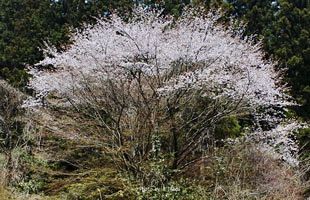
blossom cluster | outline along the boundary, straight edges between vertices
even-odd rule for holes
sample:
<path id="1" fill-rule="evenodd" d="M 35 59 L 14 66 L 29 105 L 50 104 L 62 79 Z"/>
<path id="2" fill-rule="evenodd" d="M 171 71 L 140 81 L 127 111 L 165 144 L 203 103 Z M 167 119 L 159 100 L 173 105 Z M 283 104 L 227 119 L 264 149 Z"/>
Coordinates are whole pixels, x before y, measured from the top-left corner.
<path id="1" fill-rule="evenodd" d="M 292 121 L 277 125 L 276 128 L 267 131 L 257 130 L 246 136 L 247 140 L 259 144 L 260 150 L 269 152 L 271 156 L 280 159 L 284 161 L 292 166 L 298 166 L 299 163 L 298 158 L 298 151 L 299 147 L 295 137 L 294 138 L 294 133 L 300 129 L 305 127 L 305 124 L 301 124 L 296 121 Z"/>

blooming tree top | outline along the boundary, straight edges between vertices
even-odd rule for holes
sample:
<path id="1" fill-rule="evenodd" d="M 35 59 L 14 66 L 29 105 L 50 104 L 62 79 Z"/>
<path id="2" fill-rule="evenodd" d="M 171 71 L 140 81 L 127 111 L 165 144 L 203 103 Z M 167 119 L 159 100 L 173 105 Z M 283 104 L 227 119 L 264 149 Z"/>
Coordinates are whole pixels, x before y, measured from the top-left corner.
<path id="1" fill-rule="evenodd" d="M 202 15 L 192 12 L 185 13 L 178 21 L 168 17 L 159 19 L 156 12 L 147 12 L 137 8 L 136 15 L 129 22 L 125 22 L 119 17 L 114 15 L 107 19 L 99 19 L 97 25 L 86 27 L 82 33 L 78 32 L 72 35 L 74 43 L 67 51 L 58 53 L 53 47 L 46 48 L 46 53 L 51 56 L 44 59 L 37 65 L 54 65 L 54 71 L 31 68 L 30 73 L 34 76 L 29 85 L 39 93 L 44 94 L 54 90 L 66 94 L 74 87 L 79 87 L 81 81 L 85 79 L 91 79 L 95 82 L 99 79 L 110 78 L 125 79 L 131 70 L 140 70 L 151 76 L 158 75 L 163 76 L 172 71 L 178 71 L 176 76 L 163 79 L 164 83 L 157 91 L 162 95 L 166 95 L 175 90 L 193 88 L 204 88 L 211 92 L 207 94 L 213 98 L 224 96 L 235 98 L 246 97 L 251 104 L 275 104 L 285 104 L 286 102 L 281 88 L 277 86 L 278 73 L 274 69 L 274 64 L 263 59 L 263 55 L 259 44 L 253 45 L 250 39 L 242 40 L 237 36 L 232 36 L 232 32 L 228 28 L 216 23 L 218 15 L 214 14 Z"/>

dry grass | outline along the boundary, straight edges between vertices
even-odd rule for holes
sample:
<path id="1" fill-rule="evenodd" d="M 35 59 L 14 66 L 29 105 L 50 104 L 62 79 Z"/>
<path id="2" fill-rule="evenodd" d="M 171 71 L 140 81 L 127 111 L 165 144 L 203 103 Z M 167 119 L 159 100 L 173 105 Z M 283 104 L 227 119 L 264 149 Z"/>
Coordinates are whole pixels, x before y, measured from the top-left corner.
<path id="1" fill-rule="evenodd" d="M 13 197 L 10 192 L 5 189 L 4 188 L 0 186 L 0 200 L 12 200 L 16 198 L 13 198 Z"/>
<path id="2" fill-rule="evenodd" d="M 0 187 L 0 200 L 62 200 L 64 199 L 54 198 L 46 197 L 38 195 L 31 195 L 19 193 L 15 191 L 15 192 L 12 191 L 8 189 L 6 189 L 1 186 Z"/>
<path id="3" fill-rule="evenodd" d="M 204 190 L 208 190 L 208 199 L 212 199 L 216 200 L 220 199 L 239 200 L 241 199 L 252 200 L 298 200 L 304 199 L 303 193 L 306 189 L 307 184 L 301 180 L 302 172 L 298 169 L 293 168 L 279 160 L 274 159 L 269 153 L 260 151 L 256 146 L 247 144 L 248 145 L 235 145 L 226 147 L 216 148 L 212 151 L 208 152 L 203 162 L 197 163 L 197 165 L 188 170 L 185 174 L 187 178 L 199 180 L 199 184 L 203 186 Z"/>
<path id="4" fill-rule="evenodd" d="M 301 173 L 297 170 L 278 160 L 276 160 L 266 152 L 263 152 L 252 146 L 241 146 L 233 147 L 230 149 L 219 150 L 218 155 L 221 159 L 219 168 L 222 168 L 221 172 L 216 175 L 216 183 L 214 191 L 214 195 L 215 199 L 229 199 L 233 200 L 244 199 L 283 200 L 281 199 L 292 200 L 296 200 L 303 199 L 303 193 L 305 186 L 301 179 Z"/>

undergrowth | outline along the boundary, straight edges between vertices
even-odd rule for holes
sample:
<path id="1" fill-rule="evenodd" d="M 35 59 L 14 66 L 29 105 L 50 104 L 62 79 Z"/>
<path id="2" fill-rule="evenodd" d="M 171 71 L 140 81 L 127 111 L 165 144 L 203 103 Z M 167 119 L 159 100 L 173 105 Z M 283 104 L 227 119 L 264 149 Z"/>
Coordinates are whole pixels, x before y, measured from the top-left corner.
<path id="1" fill-rule="evenodd" d="M 142 200 L 147 199 L 180 199 L 189 200 L 204 199 L 208 200 L 225 199 L 237 200 L 242 199 L 283 199 L 294 200 L 303 199 L 302 193 L 306 190 L 307 185 L 301 182 L 300 175 L 296 170 L 278 160 L 274 160 L 271 156 L 262 151 L 257 149 L 254 145 L 244 144 L 245 145 L 226 146 L 215 148 L 205 153 L 201 160 L 189 168 L 178 172 L 179 175 L 159 185 L 144 185 L 142 180 L 129 173 L 112 168 L 103 166 L 98 168 L 94 165 L 92 169 L 86 170 L 87 169 L 79 170 L 69 173 L 65 176 L 55 177 L 49 184 L 45 197 L 41 197 L 41 199 L 59 200 L 80 200 L 109 199 L 113 200 L 124 199 L 138 199 Z M 153 163 L 150 173 L 155 170 L 162 167 L 160 162 L 156 164 Z M 8 195 L 8 193 L 2 190 L 3 194 Z M 153 178 L 159 177 L 149 176 Z"/>

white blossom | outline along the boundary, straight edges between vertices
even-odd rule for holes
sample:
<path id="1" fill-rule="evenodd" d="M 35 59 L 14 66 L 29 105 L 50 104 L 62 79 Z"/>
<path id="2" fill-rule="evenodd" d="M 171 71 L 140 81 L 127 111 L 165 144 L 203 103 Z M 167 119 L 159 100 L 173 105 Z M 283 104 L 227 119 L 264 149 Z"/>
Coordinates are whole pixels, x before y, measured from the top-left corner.
<path id="1" fill-rule="evenodd" d="M 301 124 L 296 121 L 291 121 L 284 123 L 280 124 L 275 128 L 271 130 L 267 131 L 257 130 L 246 136 L 246 140 L 259 144 L 260 150 L 269 152 L 273 157 L 284 160 L 284 161 L 293 166 L 298 166 L 299 162 L 298 161 L 298 144 L 295 137 L 294 138 L 294 133 L 300 129 L 308 126 L 305 124 Z"/>
<path id="2" fill-rule="evenodd" d="M 72 34 L 74 43 L 67 51 L 59 53 L 53 48 L 47 49 L 49 54 L 54 57 L 47 57 L 37 65 L 51 65 L 55 66 L 55 71 L 41 70 L 32 67 L 30 72 L 33 76 L 30 86 L 40 93 L 45 93 L 55 90 L 61 93 L 68 93 L 73 87 L 77 87 L 84 78 L 97 80 L 104 78 L 111 78 L 124 79 L 129 70 L 138 69 L 151 75 L 166 73 L 173 69 L 181 70 L 182 66 L 186 65 L 190 69 L 180 72 L 179 76 L 168 79 L 158 90 L 163 96 L 176 89 L 189 88 L 202 88 L 217 92 L 213 98 L 224 96 L 239 98 L 244 96 L 253 104 L 275 104 L 283 104 L 287 103 L 281 87 L 277 86 L 278 73 L 274 69 L 274 63 L 264 60 L 260 45 L 252 45 L 250 41 L 241 40 L 238 36 L 231 37 L 231 31 L 225 27 L 215 24 L 218 15 L 198 16 L 187 14 L 176 22 L 171 18 L 158 18 L 156 13 L 142 12 L 140 10 L 138 15 L 129 22 L 125 22 L 117 16 L 113 16 L 110 20 L 100 19 L 96 25 L 87 27 L 83 33 Z M 199 63 L 199 67 L 191 69 L 188 66 Z"/>

